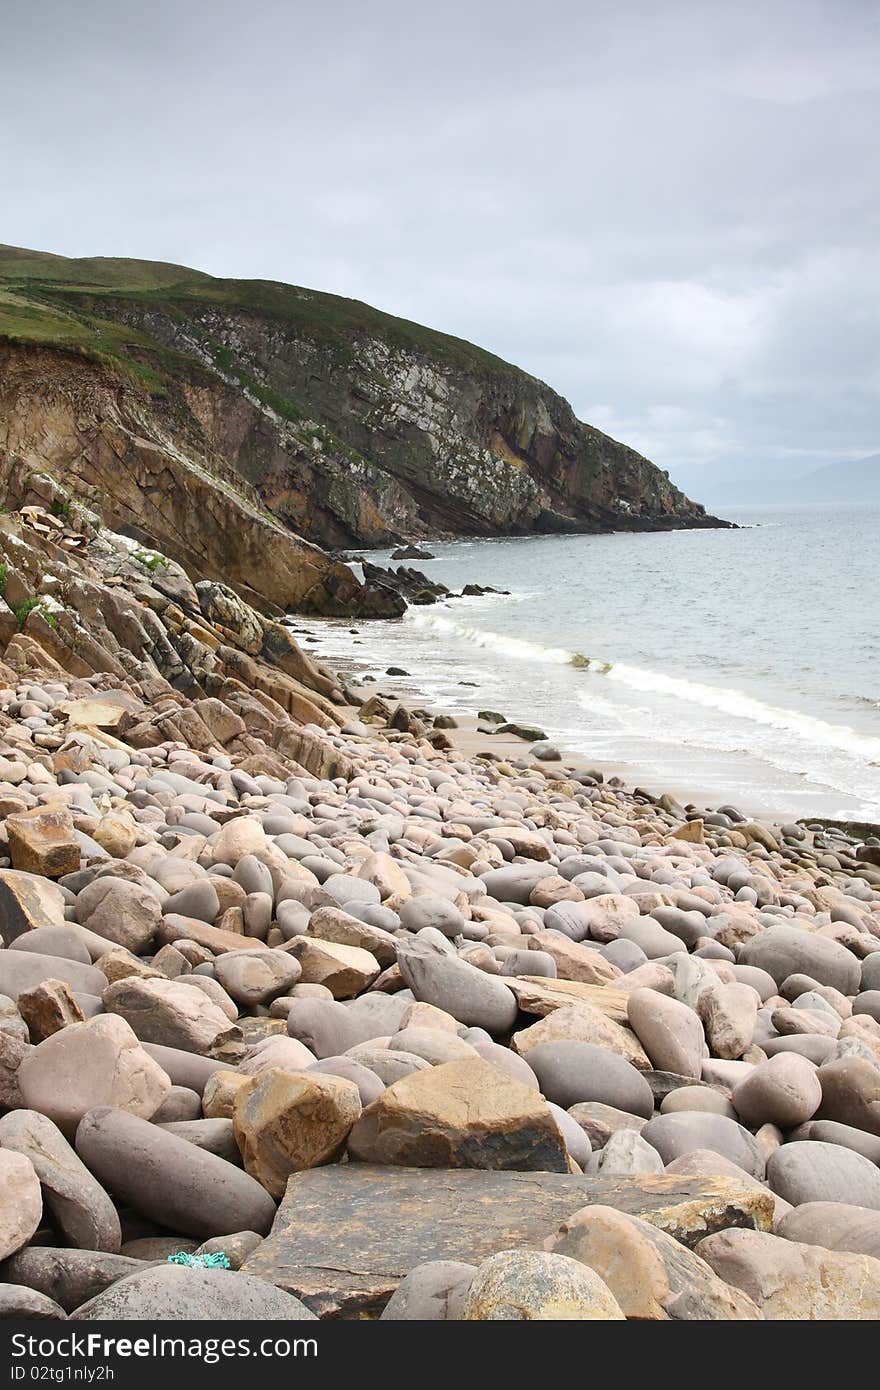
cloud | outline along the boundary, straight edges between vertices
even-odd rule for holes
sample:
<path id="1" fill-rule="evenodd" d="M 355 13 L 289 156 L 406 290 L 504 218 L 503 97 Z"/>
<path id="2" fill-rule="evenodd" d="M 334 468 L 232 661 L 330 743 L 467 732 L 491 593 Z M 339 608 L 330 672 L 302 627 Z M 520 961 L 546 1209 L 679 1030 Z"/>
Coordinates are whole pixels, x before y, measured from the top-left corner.
<path id="1" fill-rule="evenodd" d="M 0 109 L 7 241 L 73 254 L 126 254 L 188 263 L 221 275 L 282 279 L 350 295 L 481 343 L 548 381 L 585 417 L 671 468 L 766 468 L 876 453 L 880 355 L 877 313 L 879 207 L 875 145 L 880 103 L 880 10 L 860 0 L 748 0 L 734 7 L 690 2 L 484 0 L 429 8 L 397 0 L 329 0 L 321 8 L 287 1 L 155 0 L 148 12 L 131 0 L 6 0 Z"/>

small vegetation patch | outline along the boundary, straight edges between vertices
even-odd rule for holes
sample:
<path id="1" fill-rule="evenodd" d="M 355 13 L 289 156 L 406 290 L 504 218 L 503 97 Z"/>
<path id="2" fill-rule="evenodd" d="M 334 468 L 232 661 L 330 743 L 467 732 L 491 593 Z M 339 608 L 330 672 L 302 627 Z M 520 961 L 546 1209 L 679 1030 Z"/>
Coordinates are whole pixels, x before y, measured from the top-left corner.
<path id="1" fill-rule="evenodd" d="M 165 556 L 155 552 L 135 551 L 132 558 L 153 574 L 160 569 L 169 570 L 171 563 Z"/>
<path id="2" fill-rule="evenodd" d="M 38 611 L 48 624 L 55 629 L 58 625 L 57 617 L 43 604 L 39 598 L 30 598 L 25 600 L 15 608 L 14 613 L 20 627 L 24 627 L 28 617 L 32 611 Z"/>

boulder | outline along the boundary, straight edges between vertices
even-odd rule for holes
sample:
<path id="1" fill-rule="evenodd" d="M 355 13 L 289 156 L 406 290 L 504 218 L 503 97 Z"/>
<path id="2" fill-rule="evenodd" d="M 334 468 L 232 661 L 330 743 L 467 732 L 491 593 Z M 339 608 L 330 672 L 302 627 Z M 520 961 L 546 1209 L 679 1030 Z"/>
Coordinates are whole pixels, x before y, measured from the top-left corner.
<path id="1" fill-rule="evenodd" d="M 880 1211 L 833 1201 L 806 1202 L 789 1211 L 776 1228 L 776 1233 L 788 1240 L 821 1247 L 825 1249 L 867 1255 L 880 1260 Z"/>
<path id="2" fill-rule="evenodd" d="M 143 1263 L 138 1259 L 101 1251 L 35 1246 L 21 1250 L 9 1260 L 3 1271 L 13 1283 L 33 1290 L 56 1302 L 66 1313 L 71 1313 L 81 1305 L 120 1279 L 143 1270 Z"/>
<path id="3" fill-rule="evenodd" d="M 117 981 L 105 990 L 103 1000 L 106 1011 L 124 1018 L 141 1041 L 201 1054 L 206 1054 L 223 1045 L 241 1039 L 240 1029 L 230 1022 L 226 1014 L 200 991 L 181 980 L 170 980 L 163 978 L 142 979 L 131 976 Z"/>
<path id="4" fill-rule="evenodd" d="M 781 1053 L 756 1066 L 753 1071 L 734 1087 L 731 1097 L 732 1103 L 744 1125 L 754 1130 L 766 1123 L 773 1123 L 786 1131 L 810 1119 L 819 1107 L 822 1093 L 816 1069 L 808 1060 L 793 1053 Z"/>
<path id="5" fill-rule="evenodd" d="M 839 1202 L 880 1211 L 880 1172 L 876 1165 L 862 1155 L 838 1145 L 811 1140 L 787 1143 L 773 1153 L 767 1164 L 767 1177 L 771 1188 L 794 1206 L 816 1202 Z"/>
<path id="6" fill-rule="evenodd" d="M 547 1097 L 566 1109 L 580 1102 L 597 1101 L 648 1119 L 653 1114 L 654 1104 L 651 1089 L 641 1074 L 621 1057 L 604 1048 L 577 1041 L 554 1041 L 541 1043 L 528 1051 L 528 1061 Z"/>
<path id="7" fill-rule="evenodd" d="M 296 1294 L 322 1317 L 365 1317 L 379 1313 L 406 1274 L 428 1261 L 448 1260 L 478 1264 L 501 1249 L 540 1248 L 548 1234 L 585 1205 L 598 1202 L 646 1219 L 690 1247 L 708 1233 L 734 1224 L 769 1229 L 773 1208 L 770 1194 L 725 1178 L 639 1177 L 619 1178 L 563 1173 L 410 1168 L 355 1163 L 320 1167 L 291 1175 L 274 1230 L 242 1268 Z"/>
<path id="8" fill-rule="evenodd" d="M 381 1320 L 459 1320 L 464 1297 L 476 1272 L 476 1266 L 458 1261 L 438 1260 L 416 1266 L 400 1283 L 381 1314 Z"/>
<path id="9" fill-rule="evenodd" d="M 702 1024 L 696 1014 L 686 1006 L 651 989 L 636 989 L 630 993 L 628 1001 L 628 1017 L 629 1023 L 655 1068 L 670 1071 L 683 1076 L 699 1078 L 704 1041 Z"/>
<path id="10" fill-rule="evenodd" d="M 137 954 L 146 950 L 152 943 L 162 919 L 162 909 L 156 894 L 142 884 L 108 875 L 97 877 L 78 894 L 76 906 L 78 922 L 92 932 Z"/>
<path id="11" fill-rule="evenodd" d="M 859 960 L 847 948 L 828 938 L 796 927 L 779 924 L 769 927 L 753 936 L 742 945 L 738 959 L 741 964 L 756 966 L 768 972 L 780 987 L 790 975 L 802 973 L 822 984 L 829 985 L 848 996 L 858 993 L 860 988 L 861 968 Z"/>
<path id="12" fill-rule="evenodd" d="M 301 978 L 301 963 L 286 952 L 273 950 L 245 950 L 237 952 L 229 952 L 217 958 L 214 964 L 216 977 L 231 999 L 244 1009 L 265 1003 L 286 992 Z"/>
<path id="13" fill-rule="evenodd" d="M 0 1149 L 21 1154 L 31 1162 L 41 1185 L 43 1202 L 51 1214 L 54 1226 L 69 1243 L 78 1249 L 117 1253 L 121 1242 L 119 1218 L 110 1198 L 84 1165 L 56 1125 L 47 1117 L 33 1110 L 21 1109 L 0 1117 Z"/>
<path id="14" fill-rule="evenodd" d="M 642 1137 L 656 1149 L 666 1164 L 696 1149 L 713 1150 L 730 1160 L 755 1178 L 763 1179 L 765 1172 L 765 1160 L 757 1141 L 744 1127 L 723 1116 L 704 1112 L 679 1112 L 663 1114 L 650 1120 L 641 1131 Z"/>
<path id="15" fill-rule="evenodd" d="M 767 1320 L 876 1320 L 880 1315 L 880 1261 L 868 1256 L 834 1251 L 792 1241 L 760 1231 L 728 1230 L 710 1236 L 699 1242 L 698 1253 L 724 1282 L 750 1296 Z"/>
<path id="16" fill-rule="evenodd" d="M 478 1267 L 463 1301 L 460 1314 L 461 1320 L 624 1320 L 625 1315 L 606 1284 L 589 1267 L 563 1255 L 536 1251 L 501 1251 Z"/>
<path id="17" fill-rule="evenodd" d="M 315 939 L 307 936 L 296 936 L 292 941 L 291 952 L 301 967 L 301 978 L 304 983 L 321 984 L 327 987 L 336 1000 L 352 998 L 368 988 L 380 973 L 379 963 L 371 953 L 357 946 L 342 945 L 332 941 Z"/>
<path id="18" fill-rule="evenodd" d="M 81 1122 L 76 1135 L 76 1151 L 100 1182 L 128 1207 L 167 1229 L 202 1239 L 246 1229 L 265 1234 L 274 1220 L 275 1206 L 271 1198 L 253 1177 L 226 1161 L 138 1117 L 118 1109 L 102 1108 L 90 1111 Z"/>
<path id="19" fill-rule="evenodd" d="M 358 1088 L 352 1081 L 324 1074 L 294 1073 L 273 1069 L 252 1078 L 235 1092 L 233 1104 L 234 1133 L 246 1170 L 277 1200 L 283 1196 L 290 1173 L 334 1161 L 342 1154 L 351 1129 L 362 1112 Z"/>
<path id="20" fill-rule="evenodd" d="M 139 1320 L 154 1323 L 203 1320 L 217 1323 L 245 1321 L 314 1320 L 314 1316 L 300 1301 L 264 1280 L 229 1270 L 189 1268 L 166 1264 L 155 1268 L 149 1268 L 117 1281 L 76 1310 L 76 1319 L 95 1322 Z"/>
<path id="21" fill-rule="evenodd" d="M 417 1000 L 430 1003 L 453 1015 L 460 1023 L 483 1028 L 492 1035 L 504 1033 L 513 1026 L 517 1013 L 517 1001 L 507 985 L 458 957 L 443 936 L 433 928 L 421 930 L 412 940 L 399 942 L 398 963 L 401 975 Z"/>
<path id="22" fill-rule="evenodd" d="M 76 872 L 80 866 L 80 847 L 75 835 L 72 816 L 68 810 L 58 805 L 38 808 L 6 816 L 5 821 L 12 864 L 15 870 L 51 879 L 57 879 Z"/>
<path id="23" fill-rule="evenodd" d="M 25 1106 L 49 1117 L 68 1139 L 72 1139 L 84 1114 L 98 1106 L 111 1106 L 148 1120 L 154 1114 L 170 1090 L 172 1083 L 168 1076 L 144 1049 L 126 1021 L 119 1017 L 107 1014 L 98 1016 L 84 1023 L 71 1025 L 42 1042 L 25 1056 L 19 1068 L 18 1080 Z"/>
<path id="24" fill-rule="evenodd" d="M 388 1087 L 363 1113 L 349 1136 L 349 1154 L 353 1159 L 415 1167 L 480 1168 L 568 1172 L 569 1164 L 563 1136 L 541 1095 L 478 1057 L 439 1065 L 410 1075 Z"/>
<path id="25" fill-rule="evenodd" d="M 27 1244 L 39 1227 L 43 1211 L 40 1180 L 28 1156 L 12 1150 L 0 1149 L 0 1259 L 5 1259 Z"/>
<path id="26" fill-rule="evenodd" d="M 752 1320 L 761 1317 L 753 1301 L 721 1280 L 701 1257 L 649 1222 L 596 1203 L 573 1214 L 547 1242 L 548 1249 L 581 1262 L 593 1270 L 610 1290 L 627 1318 L 641 1320 Z"/>

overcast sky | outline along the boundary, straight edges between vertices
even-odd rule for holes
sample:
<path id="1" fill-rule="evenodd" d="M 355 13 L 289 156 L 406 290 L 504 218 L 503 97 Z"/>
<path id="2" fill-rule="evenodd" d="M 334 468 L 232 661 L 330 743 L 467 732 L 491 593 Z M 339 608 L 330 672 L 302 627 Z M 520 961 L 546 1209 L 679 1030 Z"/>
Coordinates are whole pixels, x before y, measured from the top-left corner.
<path id="1" fill-rule="evenodd" d="M 646 0 L 441 0 L 311 0 L 0 0 L 0 240 L 70 255 L 124 255 L 181 262 L 220 275 L 284 280 L 337 292 L 474 340 L 548 381 L 570 399 L 577 413 L 691 482 L 694 468 L 786 473 L 880 450 L 880 179 L 880 4 L 875 0 L 794 1 Z"/>

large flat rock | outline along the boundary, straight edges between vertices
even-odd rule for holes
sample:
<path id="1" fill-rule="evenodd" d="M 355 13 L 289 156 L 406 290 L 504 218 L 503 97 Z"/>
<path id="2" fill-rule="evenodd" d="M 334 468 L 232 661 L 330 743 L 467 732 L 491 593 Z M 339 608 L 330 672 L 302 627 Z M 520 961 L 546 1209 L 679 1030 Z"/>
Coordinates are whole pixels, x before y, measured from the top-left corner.
<path id="1" fill-rule="evenodd" d="M 407 1272 L 428 1260 L 453 1260 L 476 1264 L 502 1249 L 541 1248 L 562 1222 L 586 1205 L 599 1203 L 648 1220 L 691 1247 L 705 1235 L 731 1227 L 770 1230 L 773 1206 L 771 1193 L 724 1177 L 651 1176 L 611 1177 L 551 1173 L 402 1168 L 354 1163 L 321 1167 L 291 1175 L 271 1233 L 244 1265 L 244 1272 L 259 1275 L 301 1298 L 320 1318 L 376 1317 Z"/>

